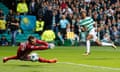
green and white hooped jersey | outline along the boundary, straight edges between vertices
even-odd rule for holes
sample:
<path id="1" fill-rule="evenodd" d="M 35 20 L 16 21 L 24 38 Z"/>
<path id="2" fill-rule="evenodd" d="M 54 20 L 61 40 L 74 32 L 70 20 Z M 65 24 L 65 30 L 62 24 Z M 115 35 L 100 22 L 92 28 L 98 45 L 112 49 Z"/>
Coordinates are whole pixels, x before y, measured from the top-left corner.
<path id="1" fill-rule="evenodd" d="M 80 23 L 80 27 L 85 27 L 87 29 L 87 33 L 88 32 L 95 27 L 93 26 L 95 22 L 93 20 L 91 17 L 87 17 L 84 19 L 80 20 L 79 25 Z"/>

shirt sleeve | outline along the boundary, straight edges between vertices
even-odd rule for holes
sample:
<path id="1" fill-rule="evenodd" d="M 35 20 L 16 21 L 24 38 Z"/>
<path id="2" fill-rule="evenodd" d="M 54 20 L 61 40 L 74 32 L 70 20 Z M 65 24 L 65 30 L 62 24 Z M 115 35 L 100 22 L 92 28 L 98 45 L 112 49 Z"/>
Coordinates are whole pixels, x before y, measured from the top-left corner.
<path id="1" fill-rule="evenodd" d="M 36 43 L 42 45 L 48 46 L 48 43 L 44 41 L 36 39 Z"/>

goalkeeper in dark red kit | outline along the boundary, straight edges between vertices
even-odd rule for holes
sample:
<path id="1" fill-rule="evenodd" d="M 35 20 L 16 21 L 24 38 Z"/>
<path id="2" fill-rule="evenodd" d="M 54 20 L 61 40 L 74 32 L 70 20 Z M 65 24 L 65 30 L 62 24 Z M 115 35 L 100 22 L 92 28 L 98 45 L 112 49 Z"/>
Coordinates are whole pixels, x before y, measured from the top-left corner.
<path id="1" fill-rule="evenodd" d="M 18 49 L 17 54 L 16 56 L 4 57 L 3 60 L 4 63 L 8 61 L 9 60 L 16 60 L 14 59 L 19 60 L 28 61 L 32 61 L 30 54 L 31 52 L 37 50 L 41 50 L 52 49 L 54 46 L 54 44 L 48 44 L 48 43 L 37 39 L 33 36 L 29 36 L 28 39 L 28 41 L 21 43 Z M 52 59 L 48 60 L 44 58 L 40 57 L 38 57 L 37 60 L 38 62 L 51 63 L 55 63 L 58 61 L 56 59 Z"/>

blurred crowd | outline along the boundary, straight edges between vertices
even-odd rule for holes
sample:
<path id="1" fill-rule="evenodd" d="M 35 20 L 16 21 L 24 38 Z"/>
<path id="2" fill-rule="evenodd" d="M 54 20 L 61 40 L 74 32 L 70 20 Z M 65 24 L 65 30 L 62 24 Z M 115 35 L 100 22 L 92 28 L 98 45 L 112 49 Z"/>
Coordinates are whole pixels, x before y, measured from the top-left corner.
<path id="1" fill-rule="evenodd" d="M 10 9 L 9 14 L 5 16 L 2 11 L 1 9 L 0 12 L 0 19 L 4 19 L 6 20 L 8 24 L 12 22 L 16 24 L 15 27 L 12 26 L 13 31 L 17 29 L 18 29 L 19 26 L 20 25 L 15 23 L 19 23 L 19 18 L 16 19 L 18 20 L 12 20 L 13 16 L 26 15 L 35 15 L 37 18 L 37 20 L 44 21 L 44 29 L 41 31 L 39 31 L 39 34 L 42 34 L 43 31 L 49 29 L 53 30 L 59 39 L 64 43 L 64 39 L 66 36 L 66 32 L 68 32 L 70 31 L 75 33 L 76 37 L 80 37 L 80 40 L 82 40 L 84 36 L 81 34 L 83 34 L 79 29 L 78 27 L 77 27 L 81 18 L 81 10 L 84 9 L 87 11 L 87 16 L 89 16 L 93 18 L 95 22 L 95 27 L 100 29 L 98 35 L 100 40 L 104 40 L 106 39 L 111 40 L 114 42 L 120 42 L 120 0 L 1 0 L 1 2 L 2 2 Z M 1 33 L 3 32 L 0 29 Z M 61 36 L 62 35 L 64 36 Z"/>

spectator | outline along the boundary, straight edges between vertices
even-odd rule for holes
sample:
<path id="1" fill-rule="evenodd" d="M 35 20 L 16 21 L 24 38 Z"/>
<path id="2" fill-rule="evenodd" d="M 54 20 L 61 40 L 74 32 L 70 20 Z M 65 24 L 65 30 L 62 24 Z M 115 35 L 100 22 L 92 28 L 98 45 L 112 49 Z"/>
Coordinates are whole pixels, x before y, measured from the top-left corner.
<path id="1" fill-rule="evenodd" d="M 4 33 L 6 30 L 6 21 L 4 20 L 5 18 L 3 11 L 0 9 L 0 34 Z"/>
<path id="2" fill-rule="evenodd" d="M 51 29 L 52 27 L 52 17 L 53 13 L 52 10 L 52 6 L 48 6 L 48 8 L 45 13 L 44 18 L 43 16 L 45 23 L 45 29 Z"/>
<path id="3" fill-rule="evenodd" d="M 67 14 L 72 14 L 73 13 L 72 9 L 68 6 L 65 6 L 67 7 L 62 10 L 63 13 L 69 15 Z"/>
<path id="4" fill-rule="evenodd" d="M 110 35 L 107 33 L 105 33 L 102 40 L 100 41 L 105 42 L 111 43 L 113 41 L 110 39 Z"/>
<path id="5" fill-rule="evenodd" d="M 36 11 L 36 17 L 43 16 L 44 16 L 45 12 L 44 6 L 43 5 L 42 0 L 40 1 L 41 0 L 37 0 L 35 5 Z"/>
<path id="6" fill-rule="evenodd" d="M 16 7 L 17 3 L 19 0 L 2 0 L 2 1 L 8 8 L 14 10 L 12 11 L 16 11 Z"/>
<path id="7" fill-rule="evenodd" d="M 66 8 L 67 4 L 65 0 L 61 0 L 60 2 L 60 6 L 62 9 L 62 10 Z"/>
<path id="8" fill-rule="evenodd" d="M 7 26 L 8 32 L 9 30 L 8 26 L 12 19 L 12 17 L 15 17 L 15 15 L 12 9 L 10 9 L 8 15 L 6 16 Z"/>
<path id="9" fill-rule="evenodd" d="M 30 4 L 29 5 L 29 11 L 31 15 L 35 15 L 36 13 L 36 1 L 35 0 L 31 0 Z"/>
<path id="10" fill-rule="evenodd" d="M 21 2 L 17 4 L 17 12 L 21 14 L 27 14 L 28 12 L 28 6 L 26 2 L 26 0 L 22 0 Z"/>
<path id="11" fill-rule="evenodd" d="M 0 45 L 3 46 L 7 46 L 9 42 L 8 41 L 7 39 L 3 34 L 0 40 Z"/>
<path id="12" fill-rule="evenodd" d="M 0 20 L 4 20 L 5 16 L 4 18 L 4 14 L 2 10 L 0 8 Z"/>
<path id="13" fill-rule="evenodd" d="M 55 33 L 51 30 L 45 30 L 42 35 L 41 38 L 42 40 L 50 43 L 54 42 L 55 38 Z"/>
<path id="14" fill-rule="evenodd" d="M 0 34 L 3 34 L 6 30 L 6 21 L 4 20 L 0 20 Z"/>
<path id="15" fill-rule="evenodd" d="M 112 29 L 112 35 L 113 39 L 115 42 L 119 42 L 120 33 L 119 32 L 115 26 L 113 26 Z"/>
<path id="16" fill-rule="evenodd" d="M 15 15 L 13 10 L 11 9 L 10 8 L 9 12 L 6 17 L 6 21 L 9 23 L 11 21 L 12 17 L 16 16 Z"/>
<path id="17" fill-rule="evenodd" d="M 117 26 L 119 33 L 120 31 L 120 19 L 118 19 L 117 22 Z"/>
<path id="18" fill-rule="evenodd" d="M 58 28 L 59 16 L 58 11 L 54 10 L 56 11 L 53 11 L 52 22 L 52 29 L 55 33 L 56 35 L 58 32 Z"/>
<path id="19" fill-rule="evenodd" d="M 43 35 L 42 34 L 44 30 L 44 27 L 45 23 L 42 18 L 43 17 L 39 17 L 36 22 L 36 25 L 35 32 L 39 34 L 39 35 Z"/>
<path id="20" fill-rule="evenodd" d="M 16 18 L 15 20 L 15 17 L 12 17 L 12 18 L 9 24 L 8 23 L 8 27 L 10 30 L 11 38 L 11 42 L 12 46 L 15 46 L 16 44 L 16 36 L 18 32 L 19 26 L 19 22 Z"/>

